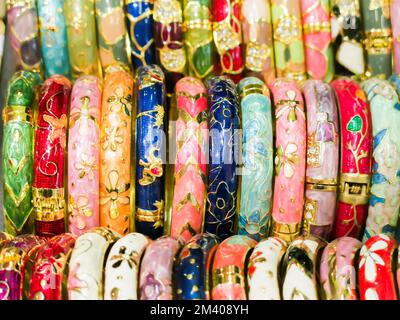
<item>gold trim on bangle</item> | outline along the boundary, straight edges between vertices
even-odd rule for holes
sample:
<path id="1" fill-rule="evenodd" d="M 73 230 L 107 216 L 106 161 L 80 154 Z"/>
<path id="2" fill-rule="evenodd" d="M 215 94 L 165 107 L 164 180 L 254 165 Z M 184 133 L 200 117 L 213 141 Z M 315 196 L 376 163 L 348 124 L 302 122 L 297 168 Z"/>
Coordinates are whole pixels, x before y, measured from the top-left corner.
<path id="1" fill-rule="evenodd" d="M 285 241 L 288 243 L 292 242 L 300 233 L 301 226 L 301 222 L 297 223 L 281 223 L 274 220 L 276 219 L 272 219 L 272 232 L 273 236 L 276 236 Z"/>
<path id="2" fill-rule="evenodd" d="M 244 86 L 241 91 L 240 96 L 242 99 L 248 95 L 253 94 L 258 94 L 265 95 L 265 91 L 266 89 L 265 85 L 261 84 L 249 84 L 245 86 Z"/>
<path id="3" fill-rule="evenodd" d="M 193 19 L 195 20 L 184 21 L 182 25 L 182 31 L 185 32 L 189 30 L 196 29 L 203 29 L 211 31 L 212 29 L 212 23 L 210 20 L 206 19 Z"/>
<path id="4" fill-rule="evenodd" d="M 206 98 L 208 96 L 203 92 L 199 93 L 195 95 L 190 95 L 192 94 L 183 91 L 179 91 L 181 92 L 176 93 L 176 99 L 180 98 L 178 97 L 183 97 L 188 99 L 193 103 L 202 98 Z"/>
<path id="5" fill-rule="evenodd" d="M 370 174 L 347 173 L 343 173 L 340 177 L 339 186 L 339 201 L 347 204 L 356 205 L 363 205 L 368 204 L 369 200 L 370 184 Z"/>
<path id="6" fill-rule="evenodd" d="M 337 190 L 337 186 L 335 185 L 316 184 L 314 183 L 307 183 L 306 185 L 306 189 L 308 190 L 312 190 L 326 192 L 334 192 Z"/>
<path id="7" fill-rule="evenodd" d="M 293 80 L 299 84 L 299 85 L 304 81 L 306 80 L 306 73 L 302 71 L 298 72 L 296 72 L 289 70 L 282 70 L 280 76 L 280 77 L 284 78 L 288 78 L 289 80 Z"/>
<path id="8" fill-rule="evenodd" d="M 25 122 L 32 125 L 33 123 L 33 117 L 32 110 L 30 107 L 19 105 L 15 105 L 11 106 L 8 106 L 4 108 L 2 116 L 3 116 L 3 123 L 5 126 L 8 122 L 15 121 Z"/>
<path id="9" fill-rule="evenodd" d="M 108 228 L 102 227 L 96 227 L 89 230 L 89 232 L 91 232 L 96 233 L 102 237 L 109 243 L 115 242 L 119 237 L 120 235 L 114 231 Z"/>
<path id="10" fill-rule="evenodd" d="M 323 32 L 331 32 L 331 25 L 329 21 L 324 21 L 326 22 L 316 22 L 305 24 L 303 26 L 303 33 L 306 35 L 314 33 Z"/>
<path id="11" fill-rule="evenodd" d="M 139 208 L 137 208 L 136 213 L 136 220 L 139 222 L 150 222 L 154 223 L 155 222 L 160 221 L 164 222 L 164 203 L 165 202 L 161 201 L 162 202 L 160 207 L 155 210 L 147 210 Z"/>
<path id="12" fill-rule="evenodd" d="M 372 29 L 365 32 L 365 36 L 364 43 L 366 51 L 370 54 L 387 54 L 391 53 L 392 47 L 392 33 L 391 29 Z"/>
<path id="13" fill-rule="evenodd" d="M 332 185 L 336 186 L 338 182 L 338 180 L 336 179 L 318 179 L 307 177 L 306 178 L 306 182 L 310 184 L 328 185 L 332 186 Z"/>
<path id="14" fill-rule="evenodd" d="M 179 115 L 179 119 L 184 121 L 185 123 L 192 122 L 201 123 L 205 121 L 207 121 L 208 117 L 207 112 L 205 111 L 200 112 L 197 116 L 193 117 L 187 112 L 185 110 L 181 109 L 179 109 L 178 113 Z"/>
<path id="15" fill-rule="evenodd" d="M 64 218 L 65 214 L 65 207 L 64 188 L 56 189 L 33 188 L 33 205 L 34 207 L 36 220 L 49 222 L 59 220 Z"/>
<path id="16" fill-rule="evenodd" d="M 242 270 L 237 266 L 235 265 L 228 265 L 228 266 L 217 269 L 212 271 L 212 275 L 213 287 L 214 287 L 221 284 L 239 284 L 244 287 L 244 278 Z"/>

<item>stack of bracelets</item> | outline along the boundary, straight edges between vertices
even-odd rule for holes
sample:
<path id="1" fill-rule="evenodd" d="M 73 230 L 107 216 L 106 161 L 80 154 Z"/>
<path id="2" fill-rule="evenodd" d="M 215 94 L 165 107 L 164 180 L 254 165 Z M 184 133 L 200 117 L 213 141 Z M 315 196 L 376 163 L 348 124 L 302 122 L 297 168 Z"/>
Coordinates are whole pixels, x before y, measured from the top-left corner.
<path id="1" fill-rule="evenodd" d="M 400 298 L 400 261 L 397 257 L 400 230 L 400 0 L 28 0 L 6 0 L 0 2 L 0 104 L 2 111 L 2 200 L 4 231 L 0 232 L 0 300 L 139 300 L 247 300 L 391 300 Z"/>

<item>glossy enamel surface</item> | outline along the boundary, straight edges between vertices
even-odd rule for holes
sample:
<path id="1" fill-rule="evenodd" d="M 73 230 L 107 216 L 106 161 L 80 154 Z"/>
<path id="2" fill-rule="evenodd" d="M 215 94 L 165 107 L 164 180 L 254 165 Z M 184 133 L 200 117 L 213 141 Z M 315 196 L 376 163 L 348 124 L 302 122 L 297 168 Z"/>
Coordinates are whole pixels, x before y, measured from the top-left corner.
<path id="1" fill-rule="evenodd" d="M 242 158 L 243 164 L 241 182 L 240 208 L 239 213 L 238 234 L 247 235 L 258 241 L 264 238 L 268 235 L 272 205 L 271 201 L 272 193 L 273 163 L 273 138 L 271 112 L 271 102 L 268 89 L 262 81 L 256 78 L 249 77 L 242 79 L 237 88 L 238 93 L 241 99 L 241 112 L 243 136 L 242 143 Z"/>

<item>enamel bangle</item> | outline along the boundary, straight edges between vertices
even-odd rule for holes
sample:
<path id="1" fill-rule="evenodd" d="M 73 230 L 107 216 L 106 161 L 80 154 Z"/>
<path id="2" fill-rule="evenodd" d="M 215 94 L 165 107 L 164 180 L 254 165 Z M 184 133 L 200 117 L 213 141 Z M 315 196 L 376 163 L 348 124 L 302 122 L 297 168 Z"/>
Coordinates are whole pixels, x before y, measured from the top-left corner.
<path id="1" fill-rule="evenodd" d="M 310 78 L 330 82 L 335 74 L 333 49 L 332 46 L 330 16 L 330 0 L 301 0 L 302 21 L 303 25 L 304 41 L 306 64 L 307 72 Z"/>
<path id="2" fill-rule="evenodd" d="M 218 245 L 218 238 L 214 235 L 206 233 L 194 236 L 183 248 L 180 252 L 177 261 L 177 265 L 175 269 L 176 286 L 177 300 L 210 300 L 210 269 L 212 260 Z"/>
<path id="3" fill-rule="evenodd" d="M 292 79 L 300 82 L 306 78 L 306 70 L 302 28 L 301 21 L 301 14 L 300 1 L 296 0 L 274 0 L 271 4 L 272 20 L 273 28 L 274 48 L 277 76 Z"/>
<path id="4" fill-rule="evenodd" d="M 394 88 L 388 82 L 373 78 L 362 83 L 362 87 L 366 93 L 370 106 L 372 122 L 373 144 L 373 149 L 372 153 L 373 159 L 371 189 L 371 195 L 369 201 L 369 207 L 364 236 L 365 240 L 376 234 L 383 233 L 394 236 L 397 225 L 399 212 L 400 200 L 397 196 L 400 191 L 400 181 L 399 177 L 400 171 L 400 125 L 400 109 L 399 98 Z"/>
<path id="5" fill-rule="evenodd" d="M 38 11 L 42 53 L 46 78 L 56 74 L 63 75 L 69 78 L 70 74 L 70 70 L 67 41 L 67 33 L 64 12 L 64 0 L 55 0 L 51 1 L 45 0 L 38 0 L 37 4 L 38 6 Z"/>
<path id="6" fill-rule="evenodd" d="M 168 236 L 164 236 L 151 243 L 147 248 L 141 263 L 141 267 L 139 279 L 140 283 L 140 300 L 173 300 L 173 278 L 172 280 L 174 262 L 180 246 L 178 241 Z"/>
<path id="7" fill-rule="evenodd" d="M 130 40 L 132 52 L 132 59 L 133 65 L 137 68 L 141 66 L 144 66 L 155 63 L 155 49 L 153 23 L 154 25 L 153 16 L 153 0 L 125 0 L 126 7 L 127 23 L 129 31 Z"/>
<path id="8" fill-rule="evenodd" d="M 127 72 L 115 70 L 117 71 L 106 74 L 104 81 L 104 88 L 102 97 L 101 116 L 100 157 L 100 225 L 104 227 L 108 227 L 123 235 L 129 232 L 131 219 L 130 206 L 131 170 L 130 172 L 131 154 L 131 120 L 133 88 L 133 78 Z"/>
<path id="9" fill-rule="evenodd" d="M 43 246 L 39 249 L 32 269 L 30 281 L 30 292 L 29 296 L 30 300 L 58 300 L 67 299 L 66 292 L 67 275 L 64 274 L 68 267 L 68 261 L 75 243 L 76 237 L 71 234 L 66 233 L 52 238 Z"/>
<path id="10" fill-rule="evenodd" d="M 73 81 L 83 75 L 93 75 L 97 76 L 101 75 L 98 54 L 95 20 L 95 4 L 94 0 L 64 0 L 65 18 L 67 26 L 68 50 L 72 77 Z"/>
<path id="11" fill-rule="evenodd" d="M 245 74 L 248 76 L 257 76 L 262 78 L 268 84 L 272 83 L 275 78 L 275 61 L 273 44 L 270 0 L 244 0 L 241 7 L 243 39 L 243 43 L 245 48 Z"/>
<path id="12" fill-rule="evenodd" d="M 359 240 L 349 237 L 342 237 L 334 240 L 326 246 L 323 252 L 319 268 L 320 268 L 321 296 L 324 300 L 358 300 L 357 290 L 356 257 L 362 244 Z"/>
<path id="13" fill-rule="evenodd" d="M 90 230 L 77 238 L 75 245 L 72 251 L 69 266 L 68 280 L 67 284 L 69 300 L 103 300 L 104 295 L 103 272 L 103 267 L 105 263 L 106 255 L 109 248 L 120 236 L 110 229 L 99 227 Z"/>
<path id="14" fill-rule="evenodd" d="M 333 47 L 335 58 L 335 73 L 339 75 L 351 76 L 356 75 L 363 75 L 365 71 L 364 47 L 362 41 L 362 31 L 360 7 L 360 0 L 336 0 L 331 0 L 331 28 Z"/>
<path id="15" fill-rule="evenodd" d="M 112 247 L 109 253 L 105 266 L 104 295 L 104 300 L 138 300 L 137 291 L 138 293 L 138 286 L 139 264 L 143 254 L 150 241 L 147 237 L 139 233 L 130 233 L 117 241 Z"/>
<path id="16" fill-rule="evenodd" d="M 6 104 L 2 111 L 3 123 L 2 169 L 3 197 L 2 203 L 4 214 L 5 231 L 12 235 L 28 233 L 33 233 L 34 229 L 34 221 L 32 199 L 33 167 L 33 112 L 36 101 L 35 94 L 36 87 L 39 81 L 38 77 L 34 73 L 26 71 L 19 71 L 13 75 L 8 84 Z"/>
<path id="17" fill-rule="evenodd" d="M 214 42 L 218 56 L 214 66 L 216 74 L 221 74 L 229 76 L 235 83 L 240 81 L 242 72 L 244 69 L 244 59 L 242 53 L 242 29 L 240 21 L 241 7 L 241 2 L 238 0 L 211 0 L 212 26 Z"/>
<path id="18" fill-rule="evenodd" d="M 136 208 L 135 223 L 136 231 L 144 234 L 153 239 L 160 237 L 163 233 L 165 198 L 165 153 L 166 149 L 165 132 L 165 83 L 164 74 L 158 66 L 153 65 L 139 67 L 136 78 L 136 184 L 135 188 L 136 200 Z"/>
<path id="19" fill-rule="evenodd" d="M 322 250 L 326 243 L 318 238 L 313 236 L 300 236 L 293 241 L 287 249 L 283 262 L 282 269 L 284 273 L 282 284 L 282 295 L 284 300 L 319 300 L 319 291 L 317 279 L 318 267 L 317 269 L 319 252 Z"/>
<path id="20" fill-rule="evenodd" d="M 218 247 L 215 254 L 212 266 L 212 287 L 211 296 L 212 300 L 247 300 L 245 270 L 247 263 L 247 257 L 258 242 L 246 236 L 234 235 L 224 240 Z"/>
<path id="21" fill-rule="evenodd" d="M 97 41 L 99 49 L 99 57 L 103 70 L 107 70 L 108 67 L 117 64 L 119 64 L 128 70 L 130 69 L 130 64 L 127 52 L 127 31 L 125 21 L 124 0 L 95 0 L 96 19 L 97 37 Z"/>
<path id="22" fill-rule="evenodd" d="M 99 175 L 100 121 L 101 99 L 102 92 L 101 83 L 97 77 L 93 76 L 82 76 L 74 84 L 71 95 L 71 106 L 69 123 L 68 146 L 68 202 L 69 224 L 69 231 L 78 236 L 91 228 L 99 226 Z"/>
<path id="23" fill-rule="evenodd" d="M 153 14 L 154 22 L 154 33 L 156 53 L 156 59 L 157 63 L 162 69 L 165 75 L 168 95 L 169 94 L 173 93 L 176 82 L 185 75 L 187 63 L 185 49 L 183 43 L 183 39 L 182 22 L 183 20 L 181 2 L 177 0 L 154 0 L 154 10 Z"/>
<path id="24" fill-rule="evenodd" d="M 213 74 L 215 61 L 215 46 L 213 42 L 212 24 L 211 17 L 211 0 L 202 1 L 200 0 L 183 0 L 183 18 L 184 42 L 186 50 L 189 75 L 201 79 L 205 79 Z"/>
<path id="25" fill-rule="evenodd" d="M 204 231 L 217 235 L 222 240 L 232 235 L 237 212 L 236 203 L 238 187 L 237 163 L 239 158 L 240 146 L 239 127 L 240 129 L 239 108 L 239 102 L 233 81 L 223 76 L 210 79 L 207 84 L 208 89 L 209 109 L 209 148 L 208 171 L 208 180 L 206 210 L 204 222 Z"/>
<path id="26" fill-rule="evenodd" d="M 312 234 L 328 240 L 332 230 L 335 216 L 336 203 L 339 154 L 338 113 L 335 98 L 333 91 L 329 85 L 319 80 L 308 80 L 303 87 L 303 92 L 307 109 L 307 152 L 306 175 L 306 190 L 303 220 L 303 234 Z"/>
<path id="27" fill-rule="evenodd" d="M 240 204 L 238 224 L 238 234 L 246 235 L 258 241 L 266 237 L 269 233 L 270 219 L 272 208 L 272 202 L 273 154 L 273 135 L 271 113 L 271 102 L 268 89 L 262 81 L 253 77 L 248 77 L 241 80 L 237 86 L 237 90 L 240 97 L 242 128 L 243 132 L 242 147 L 242 158 L 243 164 L 241 180 L 241 187 Z"/>
<path id="28" fill-rule="evenodd" d="M 337 214 L 332 236 L 336 238 L 344 236 L 360 237 L 367 216 L 369 195 L 370 191 L 371 157 L 372 140 L 371 117 L 369 107 L 365 93 L 357 82 L 343 77 L 332 82 L 331 85 L 335 92 L 337 98 L 340 116 L 341 140 L 341 154 L 339 182 L 339 191 L 337 209 Z"/>
<path id="29" fill-rule="evenodd" d="M 390 11 L 391 21 L 393 41 L 393 64 L 394 62 L 393 70 L 395 74 L 400 75 L 400 19 L 397 18 L 400 16 L 400 0 L 392 0 L 391 3 L 391 9 Z"/>
<path id="30" fill-rule="evenodd" d="M 203 221 L 205 205 L 206 183 L 206 152 L 205 148 L 208 136 L 207 126 L 207 106 L 206 89 L 200 80 L 194 78 L 186 77 L 176 83 L 176 94 L 177 106 L 179 115 L 176 124 L 176 141 L 177 149 L 174 174 L 175 182 L 172 209 L 171 226 L 170 235 L 183 241 L 189 241 L 194 235 L 202 232 Z"/>
<path id="31" fill-rule="evenodd" d="M 21 300 L 27 298 L 27 294 L 24 290 L 24 284 L 28 279 L 27 267 L 34 261 L 38 251 L 44 243 L 44 240 L 36 236 L 30 235 L 22 235 L 7 242 L 0 251 L 0 300 Z"/>
<path id="32" fill-rule="evenodd" d="M 396 242 L 393 238 L 383 234 L 377 234 L 366 241 L 361 248 L 358 269 L 358 279 L 360 296 L 361 300 L 397 300 L 398 296 L 397 291 L 393 268 L 394 264 L 394 252 L 397 248 Z"/>
<path id="33" fill-rule="evenodd" d="M 284 240 L 289 244 L 300 232 L 304 202 L 303 197 L 304 193 L 306 149 L 306 119 L 304 111 L 304 104 L 302 95 L 296 83 L 292 80 L 277 79 L 271 87 L 271 91 L 274 98 L 276 125 L 276 131 L 275 146 L 276 150 L 275 163 L 275 172 L 274 197 L 272 213 L 272 224 L 271 235 L 279 237 Z"/>
<path id="34" fill-rule="evenodd" d="M 65 224 L 64 220 L 66 208 L 65 201 L 64 169 L 66 146 L 67 115 L 70 98 L 71 88 L 71 84 L 69 80 L 63 76 L 55 75 L 44 82 L 40 92 L 38 115 L 35 132 L 33 196 L 33 202 L 35 214 L 35 231 L 37 235 L 49 237 L 65 232 Z"/>
<path id="35" fill-rule="evenodd" d="M 360 3 L 362 12 L 362 16 L 364 36 L 364 41 L 366 56 L 366 75 L 386 79 L 392 74 L 392 34 L 390 14 L 390 1 L 361 0 Z"/>
<path id="36" fill-rule="evenodd" d="M 5 47 L 9 48 L 12 58 L 4 63 L 13 63 L 13 67 L 8 66 L 12 72 L 22 69 L 29 71 L 41 72 L 42 66 L 42 58 L 40 46 L 39 31 L 39 27 L 38 23 L 36 1 L 34 0 L 17 1 L 13 0 L 2 0 L 6 2 L 7 16 L 7 41 L 9 44 Z"/>
<path id="37" fill-rule="evenodd" d="M 286 249 L 286 243 L 278 237 L 270 237 L 259 242 L 255 247 L 250 257 L 248 266 L 247 277 L 249 289 L 248 293 L 249 297 L 249 300 L 281 300 L 280 285 L 280 265 Z"/>

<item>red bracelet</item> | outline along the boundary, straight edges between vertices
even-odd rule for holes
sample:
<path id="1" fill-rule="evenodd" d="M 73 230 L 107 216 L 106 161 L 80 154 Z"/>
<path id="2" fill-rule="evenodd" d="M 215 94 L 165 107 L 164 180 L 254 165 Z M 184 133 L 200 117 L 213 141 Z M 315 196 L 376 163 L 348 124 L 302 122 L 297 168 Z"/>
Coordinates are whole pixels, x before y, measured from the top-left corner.
<path id="1" fill-rule="evenodd" d="M 234 235 L 226 239 L 220 244 L 216 250 L 212 267 L 212 289 L 211 294 L 212 300 L 247 300 L 245 278 L 245 269 L 247 265 L 247 258 L 249 253 L 255 246 L 258 243 L 250 237 L 238 235 Z"/>
<path id="2" fill-rule="evenodd" d="M 244 68 L 244 63 L 242 53 L 242 29 L 240 21 L 241 2 L 237 0 L 212 0 L 212 4 L 211 8 L 213 19 L 213 33 L 214 41 L 219 57 L 218 63 L 216 63 L 215 69 L 217 74 L 224 74 L 230 76 L 234 82 L 239 82 L 242 77 L 242 72 Z"/>
<path id="3" fill-rule="evenodd" d="M 396 285 L 392 268 L 393 264 L 394 252 L 396 248 L 396 241 L 392 238 L 383 234 L 378 234 L 367 240 L 361 249 L 360 254 L 358 270 L 358 275 L 360 298 L 363 300 L 397 300 L 397 292 Z"/>
<path id="4" fill-rule="evenodd" d="M 70 254 L 75 243 L 76 238 L 73 234 L 66 233 L 52 238 L 40 249 L 37 255 L 36 260 L 32 268 L 32 272 L 30 282 L 30 292 L 29 296 L 31 300 L 58 300 L 67 299 L 67 296 L 62 294 L 66 291 L 66 283 L 67 275 L 64 275 Z"/>
<path id="5" fill-rule="evenodd" d="M 67 110 L 71 89 L 71 84 L 69 80 L 63 76 L 55 75 L 44 82 L 40 94 L 39 106 L 37 124 L 35 135 L 34 170 L 33 195 L 33 200 L 36 220 L 35 225 L 37 235 L 48 237 L 63 233 L 65 229 L 64 219 L 65 211 L 64 184 L 64 163 L 66 142 Z"/>
<path id="6" fill-rule="evenodd" d="M 331 85 L 336 93 L 339 107 L 341 126 L 341 155 L 338 204 L 336 221 L 333 233 L 334 238 L 345 236 L 360 237 L 367 216 L 370 185 L 371 163 L 372 132 L 371 125 L 371 117 L 369 107 L 365 93 L 357 82 L 346 78 L 344 78 L 333 81 Z"/>

